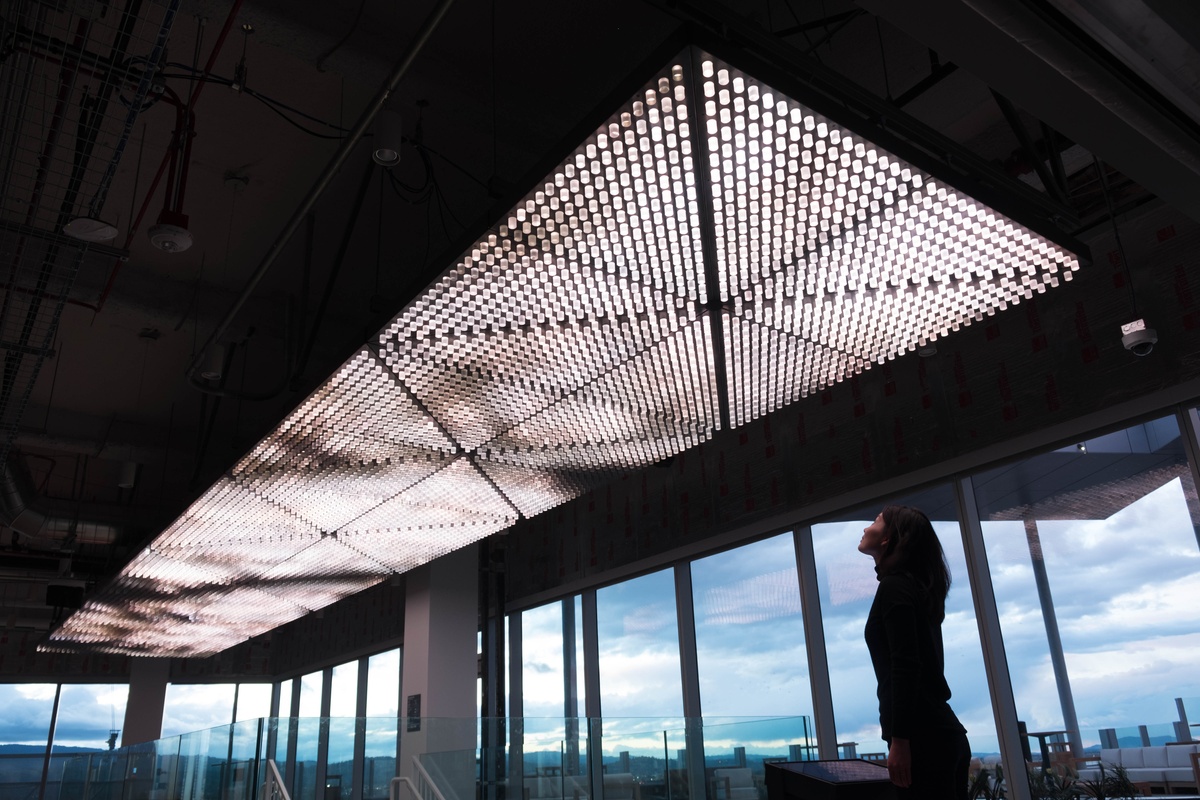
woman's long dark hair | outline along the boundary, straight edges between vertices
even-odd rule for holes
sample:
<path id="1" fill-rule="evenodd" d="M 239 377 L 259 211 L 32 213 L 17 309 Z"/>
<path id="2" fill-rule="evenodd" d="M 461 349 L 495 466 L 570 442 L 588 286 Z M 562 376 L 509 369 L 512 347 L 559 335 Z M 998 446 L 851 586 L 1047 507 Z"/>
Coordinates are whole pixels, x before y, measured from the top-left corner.
<path id="1" fill-rule="evenodd" d="M 887 545 L 880 563 L 885 572 L 906 572 L 920 582 L 940 604 L 944 603 L 951 584 L 951 575 L 939 540 L 928 517 L 919 510 L 904 506 L 887 506 L 881 511 L 886 528 Z"/>

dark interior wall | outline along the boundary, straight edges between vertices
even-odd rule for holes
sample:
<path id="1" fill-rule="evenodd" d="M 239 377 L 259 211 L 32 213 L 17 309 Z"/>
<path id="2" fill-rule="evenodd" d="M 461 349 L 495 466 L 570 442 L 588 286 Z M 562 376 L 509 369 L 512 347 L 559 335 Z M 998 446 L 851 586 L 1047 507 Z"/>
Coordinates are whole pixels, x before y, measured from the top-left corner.
<path id="1" fill-rule="evenodd" d="M 42 653 L 37 651 L 37 645 L 46 638 L 46 633 L 34 631 L 4 631 L 0 636 L 0 680 L 11 682 L 40 681 L 55 682 L 60 681 L 104 679 L 115 682 L 128 680 L 130 669 L 130 658 L 126 656 L 103 654 L 80 655 L 74 654 Z"/>
<path id="2" fill-rule="evenodd" d="M 1136 358 L 1120 344 L 1120 325 L 1132 321 L 1130 285 L 1110 226 L 1091 233 L 1092 260 L 1067 284 L 939 340 L 937 354 L 927 359 L 911 354 L 870 370 L 734 431 L 727 431 L 667 464 L 629 475 L 533 519 L 521 521 L 509 534 L 509 598 L 520 606 L 522 598 L 553 596 L 556 586 L 580 582 L 684 548 L 702 547 L 708 538 L 733 530 L 769 526 L 785 513 L 800 521 L 814 504 L 1072 420 L 1174 386 L 1200 375 L 1200 226 L 1162 205 L 1121 223 L 1120 238 L 1135 276 L 1138 312 L 1160 336 L 1151 356 Z"/>

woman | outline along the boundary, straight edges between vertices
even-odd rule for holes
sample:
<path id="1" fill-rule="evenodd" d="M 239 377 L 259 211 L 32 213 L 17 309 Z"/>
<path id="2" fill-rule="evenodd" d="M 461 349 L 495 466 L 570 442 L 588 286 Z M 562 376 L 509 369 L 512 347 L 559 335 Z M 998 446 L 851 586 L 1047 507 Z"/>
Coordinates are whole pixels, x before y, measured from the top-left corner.
<path id="1" fill-rule="evenodd" d="M 945 678 L 941 626 L 951 578 L 940 543 L 928 518 L 921 511 L 901 506 L 887 506 L 864 532 L 857 549 L 875 560 L 879 586 L 866 623 L 865 636 L 877 680 L 882 734 L 889 747 L 887 766 L 899 800 L 962 800 L 967 797 L 970 750 L 965 730 L 946 701 L 952 696 Z"/>

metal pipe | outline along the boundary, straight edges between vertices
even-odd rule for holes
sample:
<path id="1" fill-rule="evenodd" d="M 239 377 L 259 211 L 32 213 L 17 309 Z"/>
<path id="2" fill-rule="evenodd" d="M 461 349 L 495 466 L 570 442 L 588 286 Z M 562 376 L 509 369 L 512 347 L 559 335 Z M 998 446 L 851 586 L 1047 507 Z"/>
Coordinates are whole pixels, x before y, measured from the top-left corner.
<path id="1" fill-rule="evenodd" d="M 80 70 L 96 77 L 114 76 L 123 82 L 136 76 L 137 72 L 130 64 L 122 62 L 111 57 L 107 58 L 84 48 L 35 30 L 18 28 L 14 33 L 15 40 L 28 42 L 29 48 L 13 48 L 17 51 L 43 58 L 53 63 L 56 56 L 64 60 L 71 60 L 88 68 Z"/>
<path id="2" fill-rule="evenodd" d="M 168 148 L 152 181 L 141 206 L 128 229 L 123 250 L 128 251 L 167 168 L 173 161 L 175 151 L 173 146 Z M 80 303 L 97 313 L 103 310 L 107 299 L 121 270 L 122 264 L 128 261 L 128 257 L 115 261 L 113 268 L 97 302 L 94 306 Z M 177 129 L 181 124 L 183 112 L 181 103 L 176 96 L 175 102 L 177 121 Z"/>
<path id="3" fill-rule="evenodd" d="M 248 280 L 241 293 L 202 346 L 196 352 L 187 370 L 188 378 L 194 378 L 203 354 L 222 336 L 276 260 L 286 244 L 332 180 L 394 90 L 452 5 L 455 0 L 440 0 L 423 24 L 414 42 L 393 69 L 384 84 L 367 106 L 356 125 L 347 136 L 342 145 L 318 178 Z"/>
<path id="4" fill-rule="evenodd" d="M 207 80 L 198 80 L 189 99 L 185 115 L 186 128 L 180 132 L 184 140 L 182 160 L 176 199 L 172 206 L 172 210 L 178 213 L 182 213 L 193 139 L 194 135 L 192 128 L 195 116 L 194 109 Z M 215 43 L 205 66 L 203 75 L 206 79 L 210 74 L 234 21 L 240 10 L 243 0 L 235 0 Z"/>
<path id="5" fill-rule="evenodd" d="M 41 196 L 46 184 L 48 171 L 65 116 L 66 106 L 74 81 L 74 72 L 65 65 L 60 71 L 59 82 L 59 90 L 38 161 L 32 194 L 27 206 L 25 225 L 32 228 L 40 205 Z M 16 274 L 24 253 L 26 239 L 22 236 L 14 249 L 9 271 L 8 285 L 15 285 Z M 81 20 L 76 29 L 76 39 L 80 47 L 87 36 L 89 25 L 85 20 Z M 0 308 L 0 327 L 2 327 L 7 316 L 10 295 L 6 293 L 3 304 Z"/>
<path id="6" fill-rule="evenodd" d="M 176 193 L 175 180 L 175 160 L 178 150 L 176 140 L 165 154 L 136 217 L 128 230 L 124 249 L 128 249 L 148 209 L 155 192 L 166 170 L 170 165 L 172 173 L 169 179 L 164 205 L 165 208 L 173 208 L 172 195 Z M 177 97 L 173 98 L 177 111 L 177 135 L 186 136 L 186 128 L 190 126 L 189 117 L 206 81 L 200 81 L 192 92 L 186 105 Z M 205 69 L 205 75 L 209 74 L 228 31 L 241 7 L 242 0 L 237 0 L 227 16 L 221 35 L 215 45 Z M 97 313 L 102 310 L 120 272 L 122 262 L 118 261 L 114 266 L 98 301 L 94 306 L 82 304 Z M 168 93 L 175 94 L 168 89 Z"/>
<path id="7" fill-rule="evenodd" d="M 34 187 L 27 209 L 25 225 L 32 227 L 38 211 L 48 172 L 66 114 L 66 105 L 74 88 L 76 75 L 74 63 L 69 67 L 64 64 L 59 75 L 59 90 L 35 175 Z M 58 245 L 52 245 L 43 260 L 32 302 L 28 306 L 17 343 L 18 348 L 10 348 L 4 360 L 3 377 L 0 387 L 0 417 L 6 413 L 25 354 L 18 349 L 28 344 L 34 323 L 41 306 L 41 298 L 51 269 L 58 256 Z M 17 273 L 25 251 L 26 237 L 21 237 L 14 248 L 7 285 L 15 286 Z M 81 49 L 89 34 L 91 24 L 81 19 L 76 28 L 76 43 Z M 5 324 L 14 292 L 7 291 L 0 307 L 0 328 Z M 7 443 L 3 443 L 2 455 L 7 455 Z"/>
<path id="8" fill-rule="evenodd" d="M 60 230 L 69 222 L 74 214 L 75 203 L 113 93 L 123 81 L 116 76 L 106 75 L 94 95 L 94 105 L 85 117 L 86 102 L 81 105 L 72 167 L 54 228 Z M 124 59 L 129 42 L 141 11 L 141 0 L 130 0 L 123 12 L 123 16 L 110 50 L 110 61 L 116 62 Z M 76 73 L 81 72 L 80 65 L 76 60 L 75 65 Z M 143 80 L 148 80 L 148 76 L 143 76 Z"/>
<path id="9" fill-rule="evenodd" d="M 81 242 L 59 232 L 51 231 L 15 222 L 0 220 L 0 230 L 17 234 L 23 237 L 31 237 L 45 240 L 68 246 L 81 246 Z M 126 260 L 129 255 L 127 250 L 105 245 L 88 242 L 87 247 L 89 253 L 103 256 L 107 255 L 119 259 Z M 4 285 L 0 284 L 0 288 L 8 288 Z"/>
<path id="10" fill-rule="evenodd" d="M 295 354 L 295 346 L 293 342 L 293 298 L 290 294 L 286 298 L 284 327 L 284 360 L 281 377 L 278 383 L 271 388 L 261 392 L 248 392 L 224 388 L 224 380 L 219 387 L 211 386 L 201 378 L 193 376 L 189 380 L 189 384 L 195 389 L 205 394 L 240 400 L 263 401 L 271 399 L 282 393 L 291 383 L 294 372 Z"/>
<path id="11" fill-rule="evenodd" d="M 343 266 L 371 179 L 376 169 L 376 164 L 372 160 L 367 160 L 357 193 L 351 209 L 335 259 L 330 271 L 307 337 L 304 341 L 294 371 L 293 380 L 298 382 L 315 345 L 323 319 L 327 312 L 329 303 L 338 277 Z M 305 308 L 307 305 L 307 291 L 302 301 Z"/>
<path id="12" fill-rule="evenodd" d="M 6 86 L 3 106 L 0 110 L 0 120 L 19 120 L 21 115 L 12 109 L 22 109 L 26 107 L 34 76 L 34 63 L 31 55 L 26 61 L 26 67 L 22 80 L 4 80 Z M 9 179 L 16 156 L 17 143 L 19 138 L 19 125 L 13 125 L 12 137 L 8 140 L 3 159 L 3 167 L 0 171 L 0 185 L 7 189 L 11 184 Z M 43 25 L 47 9 L 45 5 L 39 5 L 37 26 Z M 18 59 L 10 58 L 7 62 L 13 64 L 15 74 Z M 13 93 L 17 88 L 20 83 L 18 95 L 14 102 Z M 6 192 L 0 192 L 0 198 L 4 197 Z M 16 12 L 19 17 L 24 12 Z M 4 70 L 0 70 L 1 76 Z"/>
<path id="13" fill-rule="evenodd" d="M 893 100 L 896 106 L 902 108 L 923 94 L 958 69 L 954 62 L 947 62 L 932 70 L 930 74 L 899 95 Z"/>

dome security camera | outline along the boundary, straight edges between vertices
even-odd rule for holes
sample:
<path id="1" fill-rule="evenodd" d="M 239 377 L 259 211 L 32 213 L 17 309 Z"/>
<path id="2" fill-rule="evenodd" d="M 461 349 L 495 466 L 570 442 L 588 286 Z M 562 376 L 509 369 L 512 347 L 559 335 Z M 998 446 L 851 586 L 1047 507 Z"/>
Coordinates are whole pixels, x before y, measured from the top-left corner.
<path id="1" fill-rule="evenodd" d="M 1124 347 L 1135 355 L 1141 357 L 1150 354 L 1158 339 L 1156 331 L 1147 327 L 1144 319 L 1139 319 L 1121 326 L 1122 335 L 1121 340 Z"/>

